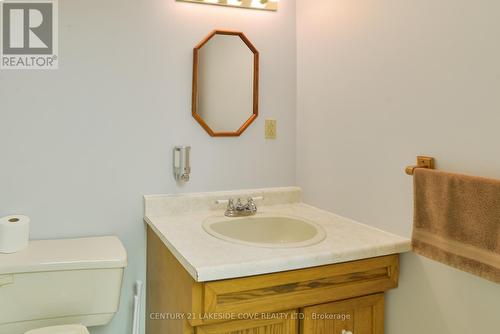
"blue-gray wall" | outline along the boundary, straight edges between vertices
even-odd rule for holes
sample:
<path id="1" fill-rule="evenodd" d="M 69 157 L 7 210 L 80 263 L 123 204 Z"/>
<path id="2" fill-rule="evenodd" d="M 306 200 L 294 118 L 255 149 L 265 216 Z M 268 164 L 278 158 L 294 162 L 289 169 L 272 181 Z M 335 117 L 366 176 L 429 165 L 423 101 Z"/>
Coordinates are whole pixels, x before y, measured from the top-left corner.
<path id="1" fill-rule="evenodd" d="M 295 104 L 296 88 L 295 1 L 283 1 L 277 13 L 175 2 L 171 0 L 132 0 L 82 1 L 59 1 L 60 69 L 53 71 L 0 71 L 0 216 L 21 212 L 32 217 L 32 237 L 36 239 L 90 236 L 114 234 L 119 236 L 126 246 L 130 262 L 126 272 L 120 310 L 110 326 L 92 330 L 93 334 L 115 334 L 130 333 L 133 282 L 138 279 L 145 280 L 145 241 L 142 194 L 221 190 L 241 188 L 294 185 L 295 179 Z M 191 116 L 192 48 L 214 28 L 244 31 L 261 53 L 261 71 L 260 116 L 240 138 L 210 138 Z M 171 148 L 179 144 L 192 145 L 192 179 L 185 187 L 178 187 L 171 176 Z M 278 140 L 265 142 L 263 124 L 266 117 L 276 118 L 278 122 Z"/>

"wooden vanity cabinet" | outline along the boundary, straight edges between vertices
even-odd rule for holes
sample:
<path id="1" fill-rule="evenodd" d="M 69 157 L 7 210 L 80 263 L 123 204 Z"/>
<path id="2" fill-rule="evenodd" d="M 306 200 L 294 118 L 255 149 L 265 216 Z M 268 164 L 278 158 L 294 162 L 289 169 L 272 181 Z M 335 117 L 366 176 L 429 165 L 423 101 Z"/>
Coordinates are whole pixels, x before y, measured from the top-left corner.
<path id="1" fill-rule="evenodd" d="M 273 319 L 238 320 L 209 325 L 201 326 L 197 327 L 195 333 L 198 334 L 297 334 L 299 329 L 299 321 L 297 317 L 297 312 L 293 311 L 283 312 L 284 316 Z"/>
<path id="2" fill-rule="evenodd" d="M 383 334 L 384 330 L 384 294 L 376 294 L 367 296 L 349 299 L 341 301 L 307 307 L 302 310 L 303 317 L 300 334 L 317 334 L 321 333 L 336 334 L 344 334 L 350 332 L 354 334 Z"/>
<path id="3" fill-rule="evenodd" d="M 384 304 L 384 291 L 398 286 L 398 255 L 392 255 L 284 272 L 207 282 L 196 282 L 152 230 L 148 226 L 147 265 L 147 312 L 146 334 L 351 334 L 383 334 Z"/>

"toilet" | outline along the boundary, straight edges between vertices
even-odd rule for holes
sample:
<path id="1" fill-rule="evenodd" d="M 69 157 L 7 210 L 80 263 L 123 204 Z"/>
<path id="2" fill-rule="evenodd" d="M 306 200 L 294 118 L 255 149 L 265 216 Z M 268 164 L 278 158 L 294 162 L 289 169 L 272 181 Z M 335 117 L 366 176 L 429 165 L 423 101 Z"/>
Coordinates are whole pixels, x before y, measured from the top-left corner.
<path id="1" fill-rule="evenodd" d="M 127 264 L 127 255 L 122 243 L 116 236 L 106 237 L 31 241 L 26 249 L 14 254 L 0 254 L 0 334 L 89 334 L 87 327 L 107 325 L 118 310 L 124 269 Z"/>

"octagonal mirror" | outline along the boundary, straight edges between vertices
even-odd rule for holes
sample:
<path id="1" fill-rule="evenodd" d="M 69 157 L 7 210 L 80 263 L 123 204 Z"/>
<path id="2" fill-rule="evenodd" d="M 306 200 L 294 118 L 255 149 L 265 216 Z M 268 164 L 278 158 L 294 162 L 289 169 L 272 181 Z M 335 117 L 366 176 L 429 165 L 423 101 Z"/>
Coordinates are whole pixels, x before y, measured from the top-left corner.
<path id="1" fill-rule="evenodd" d="M 259 54 L 257 50 L 243 33 L 238 32 L 215 30 L 204 39 L 194 48 L 193 84 L 192 103 L 192 115 L 210 136 L 240 136 L 255 119 L 258 114 L 258 78 Z"/>

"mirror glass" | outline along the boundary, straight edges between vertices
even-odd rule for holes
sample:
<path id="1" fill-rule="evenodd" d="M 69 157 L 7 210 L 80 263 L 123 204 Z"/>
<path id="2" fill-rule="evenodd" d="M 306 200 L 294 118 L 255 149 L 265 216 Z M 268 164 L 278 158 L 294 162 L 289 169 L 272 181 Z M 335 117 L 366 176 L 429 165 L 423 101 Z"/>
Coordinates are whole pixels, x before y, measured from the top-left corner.
<path id="1" fill-rule="evenodd" d="M 212 136 L 239 136 L 257 116 L 258 112 L 258 52 L 242 33 L 232 32 L 215 31 L 206 38 L 195 48 L 193 94 L 193 115 L 204 129 Z"/>

